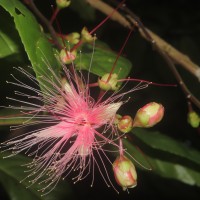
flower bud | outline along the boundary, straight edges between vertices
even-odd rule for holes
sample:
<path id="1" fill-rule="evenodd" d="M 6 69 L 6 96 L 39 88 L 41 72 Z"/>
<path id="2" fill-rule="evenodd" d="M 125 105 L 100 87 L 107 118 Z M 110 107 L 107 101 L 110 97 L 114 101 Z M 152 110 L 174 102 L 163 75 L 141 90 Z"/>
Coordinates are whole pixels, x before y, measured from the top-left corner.
<path id="1" fill-rule="evenodd" d="M 75 60 L 76 56 L 76 51 L 70 52 L 63 49 L 60 51 L 60 57 L 61 61 L 65 64 L 69 64 L 73 62 Z"/>
<path id="2" fill-rule="evenodd" d="M 101 89 L 106 91 L 111 90 L 116 90 L 120 87 L 117 85 L 118 81 L 118 75 L 116 74 L 115 73 L 110 75 L 109 73 L 108 73 L 104 75 L 103 75 L 101 79 L 98 79 L 98 84 Z M 108 77 L 110 76 L 110 78 Z M 109 81 L 108 79 L 109 78 Z"/>
<path id="3" fill-rule="evenodd" d="M 83 42 L 92 42 L 94 38 L 93 37 L 88 31 L 86 27 L 84 27 L 81 32 L 81 38 Z"/>
<path id="4" fill-rule="evenodd" d="M 126 115 L 124 116 L 120 119 L 118 124 L 118 128 L 121 132 L 126 133 L 130 131 L 131 131 L 131 130 L 133 127 L 133 118 L 132 120 L 131 116 Z"/>
<path id="5" fill-rule="evenodd" d="M 200 118 L 198 114 L 196 112 L 192 111 L 188 113 L 188 123 L 194 128 L 198 128 L 200 124 Z"/>
<path id="6" fill-rule="evenodd" d="M 72 32 L 74 33 L 67 34 L 65 37 L 66 40 L 73 44 L 77 44 L 79 42 L 80 38 L 80 34 L 76 32 Z"/>
<path id="7" fill-rule="evenodd" d="M 71 2 L 71 0 L 56 0 L 57 7 L 60 9 L 61 9 L 65 8 L 69 6 Z"/>
<path id="8" fill-rule="evenodd" d="M 118 125 L 120 120 L 122 117 L 121 115 L 117 114 L 116 113 L 114 120 L 114 124 L 117 125 Z"/>
<path id="9" fill-rule="evenodd" d="M 134 127 L 144 127 L 146 128 L 151 127 L 160 122 L 163 117 L 164 113 L 164 107 L 162 105 L 155 102 L 152 102 L 147 104 L 138 110 L 134 119 L 133 126 Z"/>
<path id="10" fill-rule="evenodd" d="M 137 175 L 135 167 L 133 163 L 129 159 L 124 156 L 120 156 L 114 161 L 113 166 L 113 170 L 115 179 L 118 184 L 125 190 L 128 188 L 132 188 L 136 186 L 137 184 Z"/>

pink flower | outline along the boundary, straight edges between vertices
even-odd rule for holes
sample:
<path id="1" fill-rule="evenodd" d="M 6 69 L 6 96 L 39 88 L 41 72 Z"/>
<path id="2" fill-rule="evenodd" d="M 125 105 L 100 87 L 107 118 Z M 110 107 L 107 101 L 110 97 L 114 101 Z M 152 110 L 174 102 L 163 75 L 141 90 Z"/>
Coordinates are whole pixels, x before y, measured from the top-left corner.
<path id="1" fill-rule="evenodd" d="M 117 8 L 90 32 L 85 27 L 82 31 L 80 41 L 79 39 L 80 35 L 75 34 L 76 44 L 70 51 L 66 51 L 66 48 L 60 51 L 60 59 L 62 63 L 70 64 L 69 69 L 63 64 L 64 82 L 58 77 L 50 66 L 47 66 L 50 72 L 37 77 L 42 80 L 42 91 L 38 89 L 40 85 L 35 77 L 21 68 L 16 69 L 24 74 L 32 84 L 28 85 L 13 76 L 16 82 L 10 83 L 21 88 L 28 90 L 27 94 L 23 92 L 14 92 L 21 98 L 8 98 L 24 105 L 19 107 L 15 106 L 9 106 L 11 108 L 20 110 L 27 119 L 23 124 L 11 129 L 17 129 L 30 126 L 31 130 L 4 143 L 3 147 L 13 151 L 11 156 L 23 152 L 33 157 L 33 161 L 27 164 L 29 175 L 24 179 L 29 178 L 31 184 L 43 182 L 47 184 L 41 190 L 46 194 L 53 190 L 60 179 L 65 178 L 71 173 L 76 174 L 73 179 L 74 183 L 87 177 L 90 172 L 93 176 L 91 185 L 93 185 L 94 179 L 94 167 L 97 167 L 103 179 L 108 186 L 112 186 L 116 190 L 110 179 L 104 160 L 107 160 L 112 167 L 112 163 L 106 153 L 108 152 L 107 145 L 112 145 L 120 155 L 114 163 L 113 166 L 114 173 L 117 183 L 124 188 L 130 188 L 136 185 L 137 176 L 134 166 L 129 159 L 124 156 L 125 149 L 123 147 L 121 138 L 133 128 L 133 119 L 129 116 L 120 117 L 117 113 L 118 109 L 127 101 L 123 100 L 124 95 L 140 89 L 146 88 L 151 82 L 135 79 L 127 78 L 118 80 L 118 75 L 114 73 L 115 66 L 133 30 L 131 29 L 122 47 L 119 52 L 110 72 L 105 74 L 95 83 L 89 83 L 89 75 L 84 78 L 83 74 L 76 72 L 73 62 L 76 58 L 76 50 L 83 42 L 90 42 L 96 39 L 90 35 L 98 29 L 105 21 L 109 19 L 114 12 L 123 5 L 123 0 Z M 126 92 L 120 93 L 124 87 L 120 88 L 121 83 L 125 81 L 139 81 L 138 85 Z M 98 86 L 101 90 L 99 97 L 95 99 L 89 88 Z M 148 127 L 154 124 L 151 119 L 160 121 L 162 117 L 157 117 L 158 114 L 154 113 L 148 120 Z M 58 7 L 60 9 L 64 6 L 66 6 L 71 2 L 66 0 L 61 3 Z M 59 10 L 56 10 L 49 22 L 52 24 Z M 149 109 L 142 109 L 146 114 Z M 110 94 L 110 89 L 114 92 Z M 36 128 L 32 129 L 35 124 Z"/>
<path id="2" fill-rule="evenodd" d="M 27 119 L 22 126 L 42 125 L 36 129 L 14 138 L 4 143 L 5 147 L 9 146 L 12 151 L 12 156 L 22 152 L 34 157 L 32 162 L 27 165 L 29 173 L 27 177 L 32 180 L 31 183 L 40 182 L 45 182 L 46 186 L 41 190 L 47 193 L 53 189 L 61 178 L 67 177 L 70 173 L 75 171 L 77 173 L 73 179 L 76 182 L 86 177 L 90 173 L 94 174 L 94 166 L 96 165 L 107 185 L 113 185 L 108 175 L 107 168 L 103 162 L 103 156 L 112 164 L 106 154 L 106 150 L 105 145 L 112 145 L 119 152 L 118 139 L 121 137 L 118 132 L 116 127 L 115 120 L 116 113 L 123 103 L 121 98 L 126 94 L 148 86 L 148 84 L 139 83 L 136 87 L 126 92 L 119 94 L 120 90 L 116 91 L 106 98 L 107 91 L 96 100 L 90 95 L 89 80 L 79 79 L 84 76 L 73 75 L 64 65 L 63 68 L 65 75 L 65 81 L 60 81 L 51 68 L 49 66 L 49 75 L 41 77 L 47 83 L 44 87 L 44 92 L 26 84 L 14 77 L 17 82 L 11 84 L 13 84 L 35 92 L 34 96 L 20 92 L 16 92 L 16 94 L 27 98 L 27 101 L 12 99 L 12 100 L 20 102 L 25 105 L 18 107 L 10 107 L 12 108 L 22 110 L 23 114 L 26 114 Z M 16 69 L 21 72 L 29 78 L 31 82 L 38 86 L 36 78 L 21 68 Z M 91 182 L 93 186 L 94 176 Z M 53 83 L 52 76 L 55 80 Z"/>

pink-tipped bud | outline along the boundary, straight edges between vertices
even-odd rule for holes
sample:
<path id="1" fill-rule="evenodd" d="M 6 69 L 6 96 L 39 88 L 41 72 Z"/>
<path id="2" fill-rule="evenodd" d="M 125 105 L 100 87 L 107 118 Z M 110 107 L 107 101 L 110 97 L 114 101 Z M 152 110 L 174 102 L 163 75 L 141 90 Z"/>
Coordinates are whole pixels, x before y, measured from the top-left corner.
<path id="1" fill-rule="evenodd" d="M 60 57 L 61 61 L 65 64 L 69 64 L 73 62 L 75 60 L 76 56 L 76 51 L 70 52 L 63 49 L 60 51 Z"/>
<path id="2" fill-rule="evenodd" d="M 60 9 L 61 9 L 65 8 L 69 6 L 71 2 L 71 0 L 56 0 L 57 7 Z"/>
<path id="3" fill-rule="evenodd" d="M 121 132 L 126 133 L 128 133 L 133 127 L 133 119 L 130 117 L 132 116 L 126 115 L 124 116 L 119 120 L 118 124 L 118 128 Z"/>
<path id="4" fill-rule="evenodd" d="M 137 175 L 135 167 L 133 163 L 127 157 L 123 156 L 120 156 L 114 161 L 113 166 L 113 170 L 115 179 L 118 184 L 125 190 L 128 188 L 132 188 L 136 186 L 137 186 Z"/>
<path id="5" fill-rule="evenodd" d="M 155 102 L 152 102 L 147 104 L 138 110 L 134 119 L 133 126 L 134 127 L 142 127 L 146 128 L 151 127 L 160 122 L 163 117 L 164 113 L 164 107 L 162 105 Z"/>
<path id="6" fill-rule="evenodd" d="M 72 32 L 72 33 L 66 35 L 65 38 L 65 39 L 71 43 L 72 44 L 77 44 L 80 40 L 80 34 L 76 32 Z"/>
<path id="7" fill-rule="evenodd" d="M 200 117 L 196 112 L 192 111 L 188 113 L 188 123 L 194 128 L 198 128 L 200 124 Z"/>
<path id="8" fill-rule="evenodd" d="M 86 27 L 84 27 L 81 32 L 81 38 L 83 42 L 91 42 L 95 39 L 88 31 Z"/>
<path id="9" fill-rule="evenodd" d="M 103 75 L 101 79 L 98 79 L 98 84 L 101 89 L 106 91 L 110 90 L 114 90 L 114 91 L 118 89 L 120 87 L 117 85 L 118 81 L 118 75 L 116 74 L 115 73 L 110 75 L 108 72 L 107 74 Z"/>

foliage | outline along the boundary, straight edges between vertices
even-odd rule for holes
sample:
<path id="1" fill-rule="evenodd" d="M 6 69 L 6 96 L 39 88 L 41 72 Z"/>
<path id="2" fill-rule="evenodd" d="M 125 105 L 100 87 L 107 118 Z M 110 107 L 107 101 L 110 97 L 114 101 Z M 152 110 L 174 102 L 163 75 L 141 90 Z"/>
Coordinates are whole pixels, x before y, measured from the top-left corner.
<path id="1" fill-rule="evenodd" d="M 135 102 L 135 107 L 130 112 L 130 107 L 121 112 L 129 112 L 133 117 L 137 109 L 149 101 L 159 101 L 166 105 L 166 115 L 162 124 L 149 131 L 137 128 L 132 130 L 128 135 L 128 139 L 124 140 L 125 146 L 130 154 L 143 165 L 148 168 L 152 168 L 151 173 L 153 177 L 158 175 L 165 178 L 166 182 L 172 179 L 185 184 L 189 187 L 193 186 L 195 191 L 200 189 L 200 160 L 199 137 L 194 129 L 187 124 L 187 107 L 183 101 L 183 96 L 179 89 L 165 88 L 158 88 L 154 87 L 141 92 L 142 98 L 138 93 L 134 94 Z M 45 63 L 48 61 L 59 78 L 60 65 L 55 56 L 55 47 L 48 41 L 48 36 L 42 28 L 30 10 L 20 0 L 0 0 L 0 15 L 2 20 L 0 22 L 0 68 L 8 67 L 8 70 L 1 74 L 2 80 L 12 71 L 11 67 L 19 63 L 33 66 L 33 70 L 40 84 L 41 90 L 46 83 L 40 76 L 48 73 Z M 166 69 L 163 69 L 165 64 L 160 59 L 137 34 L 131 38 L 127 48 L 127 58 L 120 56 L 115 69 L 115 73 L 119 73 L 119 78 L 126 78 L 133 71 L 142 79 L 149 79 L 156 82 L 171 82 L 175 81 Z M 20 166 L 26 162 L 28 158 L 18 155 L 8 159 L 1 159 L 0 164 L 0 182 L 10 199 L 58 199 L 60 200 L 78 196 L 73 193 L 73 189 L 67 181 L 62 181 L 55 190 L 45 197 L 41 197 L 37 191 L 38 186 L 34 185 L 25 189 L 29 183 L 25 181 L 20 184 L 17 182 L 25 177 Z M 92 44 L 85 44 L 80 47 L 82 53 L 75 63 L 78 69 L 88 70 L 96 76 L 100 76 L 110 72 L 117 55 L 108 45 L 120 46 L 116 39 L 123 37 L 117 33 L 112 39 L 109 34 L 114 34 L 110 29 L 109 25 L 105 25 L 102 32 L 102 36 L 109 45 L 102 42 L 96 43 L 95 52 L 92 62 L 92 69 L 89 68 L 93 49 Z M 81 17 L 73 20 L 82 20 L 82 26 L 89 21 L 95 21 L 95 11 L 80 0 L 76 6 L 73 2 L 72 10 L 69 10 L 69 15 L 78 15 L 74 11 L 78 12 Z M 8 125 L 19 124 L 24 120 L 7 119 L 3 119 L 3 116 L 16 115 L 16 111 L 9 111 L 3 108 L 0 112 L 0 125 Z M 183 38 L 173 43 L 180 43 L 185 51 L 187 51 L 186 45 L 191 48 L 191 52 L 185 52 L 189 54 L 195 50 L 194 54 L 200 55 L 199 49 L 196 45 L 193 49 L 194 43 L 190 36 L 185 39 Z M 185 72 L 180 70 L 183 76 L 189 79 L 189 87 L 198 96 L 198 88 L 191 85 L 197 82 L 192 82 L 192 77 Z M 165 22 L 170 24 L 169 19 L 160 14 L 164 18 L 160 18 L 158 24 Z M 2 96 L 8 96 L 7 90 L 1 87 L 1 92 Z M 118 25 L 113 25 L 115 32 L 119 31 Z M 70 26 L 71 20 L 67 19 L 67 26 Z M 82 12 L 83 7 L 86 8 L 84 16 Z M 155 27 L 154 22 L 149 26 Z M 146 19 L 148 23 L 148 11 Z M 79 30 L 83 27 L 75 27 Z M 126 34 L 122 30 L 122 36 Z M 4 153 L 0 157 L 8 155 Z M 138 187 L 143 186 L 140 182 Z M 26 56 L 28 57 L 29 63 L 27 62 Z M 199 57 L 196 61 L 200 63 Z M 159 183 L 152 183 L 158 186 Z M 132 62 L 134 66 L 132 71 Z M 194 48 L 198 48 L 197 52 Z M 144 168 L 138 165 L 143 170 Z M 141 149 L 143 153 L 137 148 Z M 69 27 L 69 31 L 72 31 Z M 155 129 L 160 131 L 154 131 Z M 179 105 L 180 100 L 182 101 Z"/>

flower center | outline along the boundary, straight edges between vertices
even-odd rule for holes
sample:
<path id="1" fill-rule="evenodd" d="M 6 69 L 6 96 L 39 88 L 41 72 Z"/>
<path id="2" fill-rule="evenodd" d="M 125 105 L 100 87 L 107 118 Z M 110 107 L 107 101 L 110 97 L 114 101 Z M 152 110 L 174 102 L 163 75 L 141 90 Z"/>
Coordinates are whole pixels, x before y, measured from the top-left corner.
<path id="1" fill-rule="evenodd" d="M 86 113 L 85 113 L 81 113 L 77 114 L 77 118 L 76 116 L 75 122 L 77 125 L 84 126 L 87 124 L 87 125 L 91 123 L 88 121 L 88 118 Z"/>

